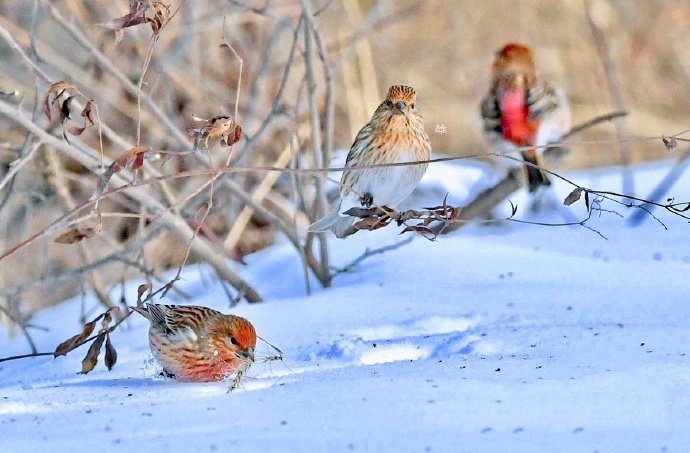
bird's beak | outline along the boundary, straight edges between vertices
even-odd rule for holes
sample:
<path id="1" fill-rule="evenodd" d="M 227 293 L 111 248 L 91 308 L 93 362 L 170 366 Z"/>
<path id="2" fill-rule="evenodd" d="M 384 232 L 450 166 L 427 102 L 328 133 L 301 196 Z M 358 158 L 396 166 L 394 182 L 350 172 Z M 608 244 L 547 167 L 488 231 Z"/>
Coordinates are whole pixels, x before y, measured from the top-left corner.
<path id="1" fill-rule="evenodd" d="M 404 102 L 400 101 L 394 105 L 394 107 L 395 109 L 402 113 L 405 113 L 407 109 L 407 107 Z"/>
<path id="2" fill-rule="evenodd" d="M 241 351 L 237 352 L 238 357 L 242 360 L 254 361 L 254 349 L 250 347 L 246 349 Z"/>

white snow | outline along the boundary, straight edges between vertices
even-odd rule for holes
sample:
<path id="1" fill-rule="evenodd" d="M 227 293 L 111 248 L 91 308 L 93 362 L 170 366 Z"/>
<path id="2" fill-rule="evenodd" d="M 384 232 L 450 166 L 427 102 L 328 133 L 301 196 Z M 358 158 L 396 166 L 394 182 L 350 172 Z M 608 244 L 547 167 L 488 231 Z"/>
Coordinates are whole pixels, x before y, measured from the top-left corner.
<path id="1" fill-rule="evenodd" d="M 183 384 L 158 377 L 159 368 L 148 350 L 147 321 L 136 315 L 111 336 L 120 358 L 111 373 L 100 363 L 89 375 L 77 375 L 85 347 L 57 360 L 43 357 L 0 363 L 0 452 L 185 451 L 487 451 L 601 451 L 687 451 L 690 440 L 690 324 L 687 275 L 690 270 L 689 224 L 658 209 L 655 213 L 668 229 L 652 219 L 636 229 L 614 214 L 595 215 L 589 225 L 609 239 L 582 227 L 550 227 L 513 223 L 469 227 L 431 243 L 420 237 L 402 248 L 366 259 L 355 271 L 336 276 L 333 287 L 306 297 L 301 262 L 286 242 L 248 257 L 249 266 L 236 269 L 266 297 L 266 303 L 238 305 L 230 311 L 250 319 L 260 335 L 284 351 L 284 362 L 254 363 L 240 390 L 227 394 L 228 383 Z M 429 204 L 439 204 L 448 190 L 450 203 L 459 203 L 484 186 L 477 166 L 434 164 L 421 186 Z M 40 350 L 51 351 L 59 342 L 80 331 L 78 298 L 38 314 L 33 323 L 50 328 L 49 332 L 33 331 Z M 190 266 L 180 286 L 195 297 L 190 301 L 165 299 L 170 302 L 206 305 L 229 312 L 227 298 L 206 267 Z M 391 227 L 331 242 L 334 264 L 343 266 L 366 250 L 402 240 Z M 619 169 L 569 173 L 565 175 L 590 188 L 620 190 Z M 670 162 L 638 166 L 635 170 L 638 193 L 644 197 L 669 169 Z M 525 193 L 511 199 L 519 205 L 521 218 L 562 223 L 559 213 L 530 214 Z M 29 348 L 22 336 L 10 340 L 0 330 L 0 356 L 27 353 Z M 690 200 L 688 177 L 670 192 L 678 200 Z M 553 197 L 560 203 L 572 188 L 559 181 Z M 586 213 L 582 199 L 567 210 L 580 217 Z M 607 203 L 603 207 L 629 216 L 633 210 Z M 138 280 L 128 284 L 128 302 L 134 302 Z M 264 343 L 258 347 L 257 357 L 274 354 Z M 86 304 L 99 310 L 93 297 Z M 507 202 L 499 211 L 510 212 Z"/>

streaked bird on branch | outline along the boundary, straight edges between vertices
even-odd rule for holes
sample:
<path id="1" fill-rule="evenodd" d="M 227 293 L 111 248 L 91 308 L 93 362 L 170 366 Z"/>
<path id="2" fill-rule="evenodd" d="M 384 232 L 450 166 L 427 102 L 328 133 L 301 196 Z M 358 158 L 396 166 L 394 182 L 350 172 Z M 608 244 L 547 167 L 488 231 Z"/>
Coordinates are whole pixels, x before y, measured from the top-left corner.
<path id="1" fill-rule="evenodd" d="M 327 215 L 313 223 L 309 228 L 308 232 L 320 232 L 330 230 L 341 239 L 358 231 L 354 225 L 360 218 L 343 214 L 352 208 L 361 208 L 382 207 L 395 208 L 407 198 L 419 183 L 427 168 L 427 163 L 411 165 L 370 168 L 355 170 L 358 166 L 381 165 L 400 163 L 427 161 L 431 154 L 431 145 L 429 137 L 425 131 L 422 117 L 417 107 L 415 89 L 404 85 L 394 85 L 389 88 L 386 98 L 378 107 L 369 122 L 359 131 L 347 156 L 345 167 L 353 170 L 345 170 L 341 178 L 339 197 L 333 208 Z"/>

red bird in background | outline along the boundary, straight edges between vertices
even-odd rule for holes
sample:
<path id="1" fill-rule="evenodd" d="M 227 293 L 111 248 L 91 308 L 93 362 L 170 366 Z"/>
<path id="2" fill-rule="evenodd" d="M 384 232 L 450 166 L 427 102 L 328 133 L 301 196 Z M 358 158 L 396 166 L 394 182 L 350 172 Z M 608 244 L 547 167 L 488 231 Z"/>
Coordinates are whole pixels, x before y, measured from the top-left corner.
<path id="1" fill-rule="evenodd" d="M 517 148 L 531 146 L 537 147 L 559 142 L 570 127 L 570 113 L 567 100 L 562 92 L 538 76 L 532 50 L 521 44 L 509 43 L 496 53 L 496 58 L 492 67 L 492 77 L 490 89 L 481 104 L 481 113 L 483 121 L 483 136 L 496 152 L 505 153 L 517 151 Z M 547 174 L 539 168 L 525 165 L 529 191 L 534 193 L 539 187 L 551 185 Z M 543 147 L 520 152 L 524 161 L 531 164 L 542 166 Z"/>

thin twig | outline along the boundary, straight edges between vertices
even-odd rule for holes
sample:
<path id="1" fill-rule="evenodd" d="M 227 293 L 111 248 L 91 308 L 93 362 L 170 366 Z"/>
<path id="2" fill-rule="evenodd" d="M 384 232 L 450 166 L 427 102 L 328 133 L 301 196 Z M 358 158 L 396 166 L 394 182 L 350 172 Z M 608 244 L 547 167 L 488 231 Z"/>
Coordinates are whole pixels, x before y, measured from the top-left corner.
<path id="1" fill-rule="evenodd" d="M 373 249 L 366 248 L 364 253 L 343 267 L 334 269 L 333 274 L 334 277 L 343 273 L 349 272 L 355 268 L 364 261 L 369 258 L 376 255 L 383 254 L 389 251 L 395 250 L 404 246 L 412 242 L 415 236 L 409 236 L 408 238 L 389 245 Z"/>
<path id="2" fill-rule="evenodd" d="M 248 152 L 263 135 L 273 121 L 280 112 L 288 81 L 290 77 L 292 68 L 294 67 L 294 61 L 299 35 L 303 22 L 303 16 L 301 15 L 297 24 L 293 32 L 293 37 L 288 57 L 284 68 L 283 73 L 277 93 L 269 113 L 258 128 L 256 132 L 249 136 L 240 150 L 230 163 L 229 165 L 234 165 L 242 161 L 245 156 Z"/>
<path id="3" fill-rule="evenodd" d="M 76 24 L 66 20 L 49 0 L 42 0 L 44 5 L 53 19 L 72 36 L 77 43 L 91 53 L 101 68 L 112 75 L 133 97 L 137 97 L 140 92 L 136 85 L 132 83 L 126 75 L 118 68 L 113 63 L 109 58 L 102 53 L 94 43 L 92 39 L 87 36 L 78 28 Z M 172 137 L 181 145 L 187 145 L 189 142 L 188 137 L 173 122 L 147 94 L 141 93 L 141 100 L 158 120 L 166 126 Z"/>
<path id="4" fill-rule="evenodd" d="M 49 77 L 45 73 L 25 52 L 14 39 L 12 36 L 4 27 L 0 26 L 0 37 L 16 51 L 20 56 L 22 61 L 29 69 L 33 70 L 37 77 L 46 83 L 51 84 Z"/>
<path id="5" fill-rule="evenodd" d="M 31 349 L 32 353 L 37 353 L 37 349 L 35 343 L 33 339 L 28 331 L 28 326 L 25 321 L 17 318 L 12 314 L 10 310 L 6 308 L 0 303 L 0 311 L 6 315 L 15 325 L 17 325 L 26 339 Z"/>
<path id="6" fill-rule="evenodd" d="M 690 162 L 690 148 L 688 148 L 677 160 L 671 169 L 653 190 L 646 198 L 651 200 L 658 201 L 662 199 L 662 198 L 679 179 L 686 170 Z M 651 212 L 655 207 L 654 204 L 632 214 L 628 221 L 629 226 L 639 226 L 648 216 L 648 215 L 653 217 Z"/>
<path id="7" fill-rule="evenodd" d="M 563 135 L 562 139 L 566 139 L 574 135 L 592 127 L 601 123 L 611 121 L 615 119 L 624 117 L 628 115 L 628 111 L 616 111 L 610 113 L 598 116 L 592 119 L 577 125 L 572 128 L 566 133 Z"/>
<path id="8" fill-rule="evenodd" d="M 8 103 L 0 100 L 0 113 L 11 119 L 36 135 L 39 139 L 80 163 L 88 168 L 91 163 L 91 159 L 71 146 L 49 134 Z M 223 278 L 238 289 L 245 292 L 247 299 L 251 302 L 257 302 L 262 299 L 254 289 L 227 266 L 224 255 L 213 249 L 202 237 L 192 242 L 193 251 L 216 269 Z M 141 203 L 149 207 L 153 212 L 161 213 L 160 219 L 166 225 L 179 237 L 186 241 L 195 234 L 185 220 L 168 211 L 158 200 L 140 186 L 133 187 L 129 186 L 129 195 Z M 133 176 L 123 171 L 112 176 L 112 182 L 124 185 L 130 184 Z M 0 256 L 0 261 L 13 253 L 6 253 Z M 16 252 L 17 248 L 11 249 Z"/>
<path id="9" fill-rule="evenodd" d="M 587 21 L 592 32 L 592 38 L 595 44 L 597 51 L 602 62 L 608 86 L 612 99 L 613 107 L 620 111 L 626 111 L 623 89 L 616 66 L 611 57 L 610 49 L 604 32 L 593 14 L 592 7 L 592 0 L 587 0 L 585 5 Z M 621 162 L 623 169 L 623 192 L 630 194 L 634 194 L 634 180 L 629 169 L 631 161 L 631 152 L 627 142 L 619 141 L 618 145 Z M 630 136 L 625 120 L 622 119 L 614 123 L 617 135 L 619 139 Z"/>

